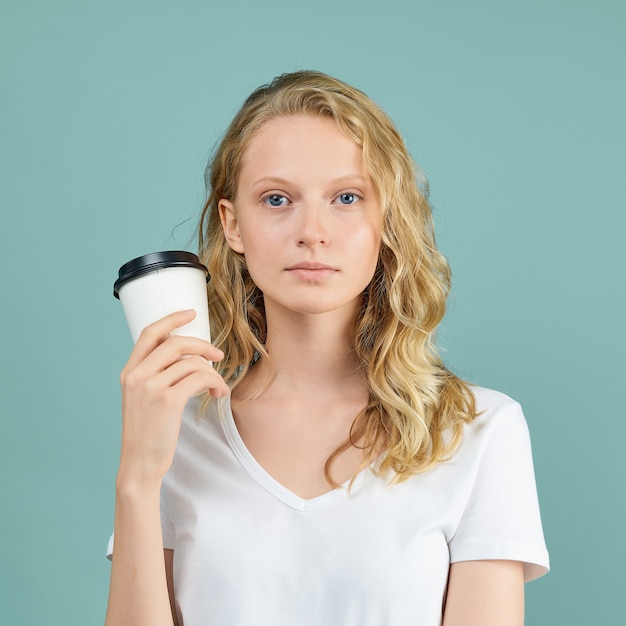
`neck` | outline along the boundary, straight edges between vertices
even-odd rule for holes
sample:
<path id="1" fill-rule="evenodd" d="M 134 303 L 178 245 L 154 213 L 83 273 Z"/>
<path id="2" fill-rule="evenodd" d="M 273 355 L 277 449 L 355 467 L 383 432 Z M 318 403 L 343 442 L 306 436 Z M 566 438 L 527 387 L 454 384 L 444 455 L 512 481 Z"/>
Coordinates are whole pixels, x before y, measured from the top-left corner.
<path id="1" fill-rule="evenodd" d="M 254 366 L 242 384 L 246 392 L 252 392 L 264 386 L 271 372 L 267 391 L 289 394 L 297 394 L 302 397 L 341 393 L 358 387 L 366 390 L 366 383 L 353 348 L 355 312 L 336 311 L 320 314 L 296 314 L 266 309 L 268 331 L 266 345 L 272 366 L 263 359 Z"/>

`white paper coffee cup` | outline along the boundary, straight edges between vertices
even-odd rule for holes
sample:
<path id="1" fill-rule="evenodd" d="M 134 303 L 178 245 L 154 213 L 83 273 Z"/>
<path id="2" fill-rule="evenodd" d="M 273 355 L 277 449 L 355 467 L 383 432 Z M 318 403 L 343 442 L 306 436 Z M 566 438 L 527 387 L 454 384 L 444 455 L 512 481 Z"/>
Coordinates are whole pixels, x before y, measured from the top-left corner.
<path id="1" fill-rule="evenodd" d="M 165 251 L 144 255 L 128 262 L 120 268 L 114 286 L 114 296 L 120 299 L 133 341 L 136 342 L 145 327 L 173 312 L 190 309 L 196 310 L 196 316 L 191 322 L 174 330 L 172 334 L 197 337 L 210 342 L 210 328 L 206 284 L 208 280 L 208 271 L 195 254 L 183 251 Z"/>

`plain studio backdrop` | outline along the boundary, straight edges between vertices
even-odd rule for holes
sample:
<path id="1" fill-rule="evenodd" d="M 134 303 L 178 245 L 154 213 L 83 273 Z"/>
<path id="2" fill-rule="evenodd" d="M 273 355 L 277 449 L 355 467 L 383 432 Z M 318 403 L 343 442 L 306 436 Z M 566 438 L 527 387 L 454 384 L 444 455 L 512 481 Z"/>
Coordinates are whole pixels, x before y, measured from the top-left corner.
<path id="1" fill-rule="evenodd" d="M 306 68 L 325 70 L 364 90 L 390 113 L 429 179 L 439 244 L 454 269 L 453 295 L 439 337 L 446 361 L 461 376 L 512 395 L 523 404 L 531 432 L 544 525 L 553 572 L 527 586 L 527 625 L 624 625 L 625 502 L 624 315 L 626 116 L 626 4 L 620 0 L 430 1 L 258 1 L 4 0 L 0 1 L 0 202 L 2 325 L 0 416 L 0 479 L 1 485 L 0 602 L 3 624 L 43 626 L 83 626 L 103 623 L 110 565 L 103 555 L 113 521 L 114 487 L 120 436 L 119 374 L 132 345 L 112 284 L 120 264 L 138 255 L 161 249 L 195 249 L 194 230 L 204 196 L 203 173 L 208 154 L 250 90 L 283 72 Z"/>

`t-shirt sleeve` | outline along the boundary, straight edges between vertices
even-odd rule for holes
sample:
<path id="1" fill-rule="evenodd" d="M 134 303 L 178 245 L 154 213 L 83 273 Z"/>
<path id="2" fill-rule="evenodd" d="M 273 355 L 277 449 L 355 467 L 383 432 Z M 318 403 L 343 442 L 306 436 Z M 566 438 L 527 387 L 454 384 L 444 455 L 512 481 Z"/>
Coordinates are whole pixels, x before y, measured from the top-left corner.
<path id="1" fill-rule="evenodd" d="M 520 406 L 515 402 L 491 417 L 492 421 L 485 430 L 474 480 L 466 506 L 455 533 L 449 543 L 451 562 L 475 560 L 516 560 L 524 563 L 525 580 L 530 581 L 546 573 L 549 568 L 549 559 L 544 540 L 539 508 L 528 428 Z"/>
<path id="2" fill-rule="evenodd" d="M 106 551 L 106 555 L 107 559 L 112 560 L 113 549 L 114 545 L 114 536 L 112 533 L 109 538 Z"/>

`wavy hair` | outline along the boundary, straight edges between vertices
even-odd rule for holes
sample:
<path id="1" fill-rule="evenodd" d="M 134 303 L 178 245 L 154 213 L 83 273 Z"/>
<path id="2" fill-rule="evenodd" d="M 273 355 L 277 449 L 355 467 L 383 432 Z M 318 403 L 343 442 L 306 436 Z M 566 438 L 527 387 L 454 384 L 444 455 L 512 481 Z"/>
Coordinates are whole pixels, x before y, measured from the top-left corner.
<path id="1" fill-rule="evenodd" d="M 249 275 L 244 256 L 230 249 L 223 234 L 218 209 L 219 199 L 235 200 L 242 159 L 254 135 L 271 119 L 282 116 L 315 115 L 333 119 L 342 131 L 362 149 L 363 159 L 373 181 L 383 212 L 382 242 L 374 277 L 364 292 L 354 335 L 354 348 L 369 385 L 369 403 L 354 420 L 348 440 L 328 457 L 324 473 L 330 485 L 337 486 L 331 475 L 332 462 L 350 446 L 364 447 L 363 467 L 373 464 L 378 475 L 393 473 L 392 482 L 399 482 L 448 458 L 460 443 L 464 424 L 476 418 L 475 400 L 469 385 L 445 368 L 434 343 L 434 333 L 443 316 L 450 287 L 450 270 L 446 259 L 436 248 L 426 180 L 410 156 L 402 138 L 389 116 L 361 91 L 337 79 L 316 71 L 300 71 L 280 76 L 252 93 L 234 118 L 206 169 L 208 195 L 199 224 L 199 255 L 211 273 L 208 294 L 214 343 L 226 354 L 219 371 L 234 388 L 258 358 L 270 359 L 265 349 L 266 325 L 263 297 Z"/>

